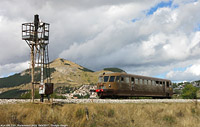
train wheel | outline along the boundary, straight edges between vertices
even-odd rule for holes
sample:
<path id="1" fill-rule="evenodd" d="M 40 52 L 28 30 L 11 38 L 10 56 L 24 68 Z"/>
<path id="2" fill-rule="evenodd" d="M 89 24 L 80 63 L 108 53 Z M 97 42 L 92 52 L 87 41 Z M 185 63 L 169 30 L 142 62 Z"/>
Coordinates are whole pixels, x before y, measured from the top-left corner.
<path id="1" fill-rule="evenodd" d="M 117 99 L 119 97 L 112 95 L 111 98 L 113 99 Z"/>
<path id="2" fill-rule="evenodd" d="M 101 99 L 105 99 L 105 97 L 103 96 L 98 97 Z"/>
<path id="3" fill-rule="evenodd" d="M 101 93 L 99 94 L 98 95 L 100 99 L 104 99 L 106 97 L 102 95 L 104 94 Z"/>

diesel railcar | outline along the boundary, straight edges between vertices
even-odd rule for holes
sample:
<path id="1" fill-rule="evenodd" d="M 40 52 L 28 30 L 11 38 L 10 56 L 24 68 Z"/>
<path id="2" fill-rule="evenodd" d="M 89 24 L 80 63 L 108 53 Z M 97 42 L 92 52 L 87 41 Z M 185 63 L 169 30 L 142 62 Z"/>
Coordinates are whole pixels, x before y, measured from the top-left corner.
<path id="1" fill-rule="evenodd" d="M 97 87 L 96 91 L 99 98 L 115 98 L 126 97 L 124 98 L 131 97 L 143 97 L 162 98 L 171 98 L 173 93 L 172 84 L 170 80 L 157 78 L 150 77 L 137 75 L 130 74 L 124 73 L 109 73 L 107 74 L 103 74 L 99 76 Z"/>

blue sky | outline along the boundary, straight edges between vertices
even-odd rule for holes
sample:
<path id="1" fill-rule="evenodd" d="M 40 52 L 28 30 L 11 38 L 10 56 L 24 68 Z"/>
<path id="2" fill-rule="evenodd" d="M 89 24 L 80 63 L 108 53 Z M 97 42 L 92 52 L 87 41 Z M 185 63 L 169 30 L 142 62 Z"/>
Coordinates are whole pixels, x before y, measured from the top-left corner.
<path id="1" fill-rule="evenodd" d="M 173 68 L 173 71 L 176 72 L 184 72 L 187 68 L 191 67 L 191 65 L 186 67 L 181 67 Z M 166 72 L 165 72 L 155 76 L 155 77 L 160 78 L 166 78 L 166 76 L 169 72 L 170 71 Z M 180 82 L 182 81 L 178 81 L 176 82 Z"/>
<path id="2" fill-rule="evenodd" d="M 200 31 L 200 24 L 198 24 L 197 27 L 194 28 L 194 31 Z"/>
<path id="3" fill-rule="evenodd" d="M 166 1 L 162 1 L 149 9 L 146 14 L 147 16 L 150 15 L 151 15 L 155 12 L 160 8 L 169 7 L 167 8 L 172 8 L 173 9 L 178 8 L 179 5 L 177 4 L 173 4 L 173 0 L 170 0 Z M 185 4 L 197 2 L 199 0 L 186 0 L 188 1 L 183 1 L 184 3 Z"/>
<path id="4" fill-rule="evenodd" d="M 167 1 L 162 1 L 154 6 L 148 10 L 146 14 L 147 16 L 150 15 L 151 15 L 155 12 L 160 8 L 167 7 L 171 8 L 172 6 L 173 1 L 171 0 Z"/>
<path id="5" fill-rule="evenodd" d="M 177 8 L 179 6 L 177 5 L 173 5 L 173 7 L 172 6 L 173 0 L 168 0 L 170 1 L 162 1 L 149 9 L 145 11 L 145 12 L 147 16 L 151 15 L 155 12 L 160 8 L 166 7 L 173 8 Z M 132 22 L 135 22 L 140 19 L 133 19 Z"/>

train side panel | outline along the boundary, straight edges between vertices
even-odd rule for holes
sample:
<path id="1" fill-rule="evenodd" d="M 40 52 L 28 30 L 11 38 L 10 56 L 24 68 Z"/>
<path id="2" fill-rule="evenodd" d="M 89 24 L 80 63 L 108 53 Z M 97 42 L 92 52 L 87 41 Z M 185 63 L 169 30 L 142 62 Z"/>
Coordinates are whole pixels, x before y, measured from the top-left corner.
<path id="1" fill-rule="evenodd" d="M 96 91 L 101 98 L 108 97 L 152 97 L 156 97 L 165 98 L 165 97 L 169 98 L 172 96 L 173 92 L 172 88 L 171 87 L 171 81 L 162 79 L 148 77 L 133 75 L 117 73 L 111 73 L 113 74 L 108 74 L 100 76 L 101 81 L 98 83 L 97 88 L 98 88 Z"/>

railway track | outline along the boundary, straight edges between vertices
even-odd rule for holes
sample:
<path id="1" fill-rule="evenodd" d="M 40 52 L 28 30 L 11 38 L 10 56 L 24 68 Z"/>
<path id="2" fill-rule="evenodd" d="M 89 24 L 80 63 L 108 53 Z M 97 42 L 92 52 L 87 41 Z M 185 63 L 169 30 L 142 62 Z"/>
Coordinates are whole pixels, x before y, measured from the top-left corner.
<path id="1" fill-rule="evenodd" d="M 198 102 L 199 104 L 200 100 L 200 99 L 53 99 L 53 103 L 71 104 L 88 103 L 119 103 L 123 104 L 128 103 L 194 103 Z M 23 103 L 27 103 L 32 101 L 29 99 L 0 99 L 0 104 L 10 104 Z M 39 99 L 35 99 L 35 102 L 38 103 L 39 101 Z"/>

